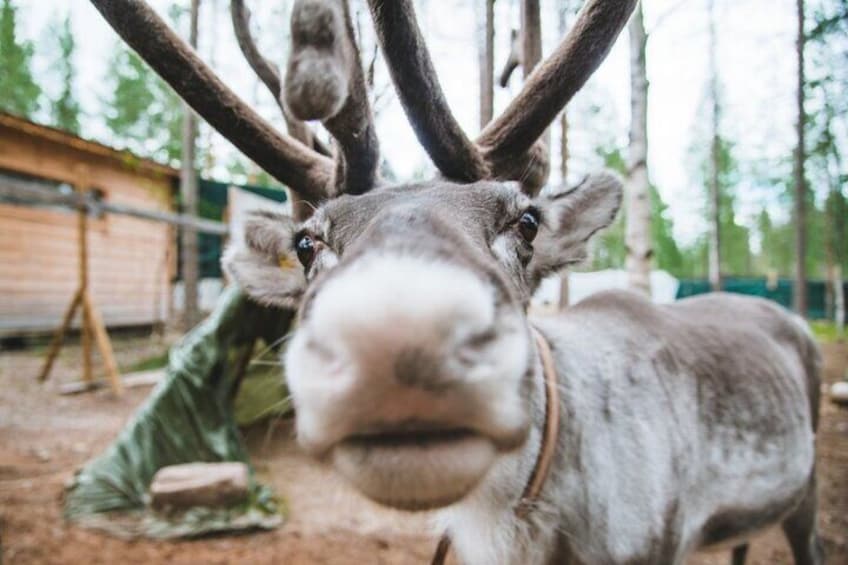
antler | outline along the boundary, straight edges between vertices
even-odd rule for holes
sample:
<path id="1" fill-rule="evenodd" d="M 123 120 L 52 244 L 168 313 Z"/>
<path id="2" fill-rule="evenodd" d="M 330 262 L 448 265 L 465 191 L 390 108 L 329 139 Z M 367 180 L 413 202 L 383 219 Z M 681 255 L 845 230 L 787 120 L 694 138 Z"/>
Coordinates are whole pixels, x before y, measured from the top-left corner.
<path id="1" fill-rule="evenodd" d="M 521 63 L 521 39 L 518 30 L 512 29 L 510 37 L 510 50 L 508 58 L 501 72 L 499 80 L 499 84 L 502 88 L 506 88 L 512 74 Z"/>
<path id="2" fill-rule="evenodd" d="M 379 39 L 401 102 L 420 141 L 441 172 L 447 177 L 464 181 L 492 178 L 520 180 L 528 192 L 535 193 L 546 181 L 549 169 L 546 147 L 537 141 L 551 122 L 605 58 L 634 8 L 637 0 L 587 0 L 573 28 L 549 59 L 535 69 L 519 94 L 502 114 L 486 127 L 474 143 L 469 141 L 451 114 L 436 77 L 427 49 L 417 25 L 411 0 L 368 0 Z"/>
<path id="3" fill-rule="evenodd" d="M 523 157 L 576 92 L 580 89 L 605 58 L 636 5 L 637 0 L 588 0 L 581 10 L 573 27 L 552 55 L 534 70 L 520 92 L 503 113 L 486 127 L 477 140 L 488 160 L 495 162 L 503 162 Z"/>
<path id="4" fill-rule="evenodd" d="M 358 49 L 353 38 L 353 29 L 346 0 L 298 0 L 293 9 L 291 21 L 292 41 L 292 52 L 289 60 L 284 92 L 285 103 L 295 117 L 302 120 L 319 119 L 339 143 L 341 150 L 337 173 L 337 190 L 358 195 L 370 189 L 376 184 L 379 159 L 379 148 L 368 98 Z"/>
<path id="5" fill-rule="evenodd" d="M 332 183 L 337 191 L 359 194 L 371 189 L 377 181 L 379 150 L 359 55 L 346 0 L 297 0 L 292 16 L 292 50 L 284 86 L 277 69 L 260 54 L 249 32 L 247 9 L 242 0 L 233 0 L 231 7 L 234 26 L 241 49 L 259 77 L 279 100 L 281 94 L 292 134 L 309 141 L 298 120 L 320 119 L 341 146 L 334 174 L 332 160 L 292 138 L 281 135 L 233 93 L 173 31 L 141 0 L 90 0 L 127 43 L 206 120 L 260 166 L 308 201 L 317 202 L 329 195 Z M 467 182 L 487 178 L 520 180 L 527 191 L 535 194 L 547 179 L 549 164 L 546 147 L 538 140 L 546 128 L 604 59 L 635 6 L 637 0 L 587 0 L 575 24 L 553 55 L 533 71 L 516 99 L 472 142 L 463 132 L 447 105 L 416 20 L 412 0 L 368 0 L 377 34 L 402 104 L 421 143 L 445 177 Z M 535 0 L 524 0 L 527 6 L 537 6 Z"/>
<path id="6" fill-rule="evenodd" d="M 193 109 L 246 155 L 269 173 L 308 200 L 319 201 L 326 197 L 333 177 L 333 161 L 288 137 L 281 135 L 227 87 L 197 55 L 195 51 L 181 40 L 143 0 L 90 0 L 115 30 Z"/>
<path id="7" fill-rule="evenodd" d="M 478 149 L 467 137 L 452 114 L 440 86 L 427 48 L 416 20 L 414 8 L 411 0 L 368 0 L 379 41 L 398 95 L 410 122 L 420 142 L 440 171 L 447 177 L 461 181 L 471 182 L 489 177 L 489 169 Z"/>
<path id="8" fill-rule="evenodd" d="M 234 32 L 239 46 L 245 58 L 258 77 L 266 86 L 280 107 L 284 117 L 289 135 L 320 153 L 327 156 L 332 156 L 331 151 L 315 136 L 313 131 L 303 122 L 294 118 L 284 105 L 281 97 L 282 83 L 278 68 L 260 53 L 250 31 L 250 11 L 245 4 L 244 0 L 231 0 L 230 9 Z"/>

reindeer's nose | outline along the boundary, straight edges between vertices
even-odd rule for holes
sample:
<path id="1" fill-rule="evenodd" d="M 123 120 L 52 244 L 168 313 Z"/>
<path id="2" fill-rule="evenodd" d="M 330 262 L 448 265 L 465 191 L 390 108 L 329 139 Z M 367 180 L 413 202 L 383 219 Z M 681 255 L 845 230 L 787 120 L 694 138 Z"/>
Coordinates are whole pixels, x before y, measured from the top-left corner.
<path id="1" fill-rule="evenodd" d="M 413 256 L 386 254 L 358 258 L 354 264 L 341 267 L 321 286 L 303 315 L 302 323 L 289 348 L 285 367 L 297 411 L 300 443 L 317 453 L 344 439 L 389 429 L 410 429 L 475 430 L 501 444 L 512 444 L 524 428 L 524 413 L 513 399 L 518 397 L 518 382 L 528 366 L 526 330 L 518 314 L 499 315 L 496 292 L 486 280 L 471 270 L 449 262 Z"/>
<path id="2" fill-rule="evenodd" d="M 495 321 L 495 298 L 492 288 L 472 271 L 449 263 L 404 256 L 379 256 L 372 258 L 364 258 L 337 275 L 320 290 L 311 307 L 308 317 L 309 330 L 326 344 L 325 353 L 345 359 L 358 378 L 379 382 L 389 379 L 408 386 L 437 387 L 444 385 L 456 370 L 452 362 L 465 349 L 472 349 L 482 335 L 492 334 Z"/>

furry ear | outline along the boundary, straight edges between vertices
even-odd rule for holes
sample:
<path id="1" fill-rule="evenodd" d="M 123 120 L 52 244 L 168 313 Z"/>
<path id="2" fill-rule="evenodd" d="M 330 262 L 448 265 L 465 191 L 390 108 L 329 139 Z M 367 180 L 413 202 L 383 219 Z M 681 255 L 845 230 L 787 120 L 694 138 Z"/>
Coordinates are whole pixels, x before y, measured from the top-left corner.
<path id="1" fill-rule="evenodd" d="M 259 303 L 266 305 L 290 308 L 297 308 L 306 285 L 305 277 L 293 247 L 293 239 L 296 228 L 295 222 L 287 215 L 266 211 L 254 211 L 249 213 L 245 226 L 242 241 L 235 238 L 222 257 L 222 265 L 227 275 L 233 279 L 246 294 Z"/>
<path id="2" fill-rule="evenodd" d="M 594 234 L 612 223 L 621 205 L 623 186 L 621 179 L 613 173 L 603 172 L 588 176 L 576 186 L 568 190 L 538 196 L 533 203 L 542 211 L 544 220 L 534 243 L 534 255 L 528 267 L 531 284 L 534 288 L 542 278 L 572 264 L 578 263 L 586 258 L 588 241 Z"/>

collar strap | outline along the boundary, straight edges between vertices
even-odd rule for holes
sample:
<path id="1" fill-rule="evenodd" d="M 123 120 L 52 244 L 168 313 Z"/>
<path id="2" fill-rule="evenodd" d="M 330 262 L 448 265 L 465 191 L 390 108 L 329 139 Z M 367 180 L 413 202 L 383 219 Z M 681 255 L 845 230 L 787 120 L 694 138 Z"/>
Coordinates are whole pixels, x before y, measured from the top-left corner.
<path id="1" fill-rule="evenodd" d="M 540 450 L 529 480 L 515 509 L 515 515 L 522 519 L 527 516 L 534 502 L 540 494 L 548 475 L 556 451 L 558 434 L 560 422 L 560 406 L 558 390 L 558 381 L 552 351 L 547 340 L 539 330 L 531 325 L 531 331 L 535 339 L 540 357 L 545 381 L 545 418 Z M 444 565 L 451 546 L 450 539 L 446 532 L 440 540 L 430 565 Z"/>

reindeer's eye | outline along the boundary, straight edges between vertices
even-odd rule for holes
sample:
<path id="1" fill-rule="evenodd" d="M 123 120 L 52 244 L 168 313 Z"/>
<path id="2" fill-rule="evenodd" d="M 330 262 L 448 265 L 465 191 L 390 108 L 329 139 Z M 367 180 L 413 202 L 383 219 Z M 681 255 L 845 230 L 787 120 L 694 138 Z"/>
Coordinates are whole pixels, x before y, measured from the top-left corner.
<path id="1" fill-rule="evenodd" d="M 523 213 L 518 223 L 518 229 L 523 239 L 529 243 L 533 241 L 538 232 L 539 226 L 539 218 L 538 213 L 532 210 L 528 210 Z"/>
<path id="2" fill-rule="evenodd" d="M 314 259 L 315 251 L 315 245 L 313 239 L 308 235 L 303 235 L 296 241 L 296 252 L 299 260 L 304 267 L 304 268 L 308 268 Z"/>

